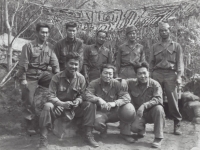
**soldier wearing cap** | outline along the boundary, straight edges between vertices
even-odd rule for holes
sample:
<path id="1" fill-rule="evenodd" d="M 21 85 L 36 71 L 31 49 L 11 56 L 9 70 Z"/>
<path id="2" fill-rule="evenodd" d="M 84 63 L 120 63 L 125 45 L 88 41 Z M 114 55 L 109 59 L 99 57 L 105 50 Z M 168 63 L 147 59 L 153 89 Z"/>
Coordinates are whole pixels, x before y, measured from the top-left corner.
<path id="1" fill-rule="evenodd" d="M 63 39 L 56 44 L 54 50 L 59 61 L 60 69 L 62 72 L 65 68 L 64 63 L 65 65 L 65 59 L 66 55 L 70 52 L 76 52 L 80 54 L 82 59 L 81 61 L 79 71 L 82 67 L 83 57 L 83 41 L 78 38 L 76 38 L 77 27 L 77 23 L 73 22 L 70 22 L 66 23 L 66 38 Z"/>
<path id="2" fill-rule="evenodd" d="M 184 70 L 183 57 L 182 49 L 179 43 L 173 41 L 170 37 L 170 27 L 168 23 L 159 22 L 159 32 L 161 39 L 161 41 L 153 45 L 151 49 L 150 58 L 150 68 L 149 68 L 152 78 L 156 80 L 160 83 L 166 94 L 168 100 L 169 110 L 174 119 L 174 134 L 177 135 L 181 135 L 182 133 L 180 129 L 180 122 L 182 119 L 182 117 L 179 111 L 178 105 L 178 101 L 177 88 L 181 83 L 181 77 L 183 73 Z"/>
<path id="3" fill-rule="evenodd" d="M 121 45 L 118 50 L 117 56 L 116 63 L 118 74 L 118 76 L 125 79 L 127 78 L 131 78 L 136 77 L 136 74 L 133 68 L 135 66 L 139 65 L 140 63 L 145 61 L 145 54 L 143 48 L 143 46 L 136 42 L 136 36 L 137 36 L 136 32 L 137 28 L 133 26 L 131 26 L 126 28 L 126 36 L 128 41 L 124 44 Z"/>

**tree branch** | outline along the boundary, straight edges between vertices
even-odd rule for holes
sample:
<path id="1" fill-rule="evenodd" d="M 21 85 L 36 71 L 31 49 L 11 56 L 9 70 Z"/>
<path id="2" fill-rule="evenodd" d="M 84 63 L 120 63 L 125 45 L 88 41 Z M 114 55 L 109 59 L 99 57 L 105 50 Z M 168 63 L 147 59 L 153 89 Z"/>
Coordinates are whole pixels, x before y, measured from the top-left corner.
<path id="1" fill-rule="evenodd" d="M 29 24 L 29 22 L 31 19 L 35 14 L 33 13 L 34 15 L 31 16 L 27 22 L 25 23 L 25 25 L 20 29 L 20 31 L 17 33 L 17 35 L 13 38 L 13 40 L 11 41 L 11 45 L 17 37 L 18 38 L 26 30 L 40 18 L 43 12 L 43 9 L 41 10 L 41 12 L 37 18 Z M 29 25 L 28 24 L 29 24 Z M 27 26 L 28 25 L 28 26 Z"/>
<path id="2" fill-rule="evenodd" d="M 17 3 L 17 9 L 16 7 L 15 11 L 12 16 L 11 21 L 11 27 L 15 26 L 14 25 L 14 21 L 17 11 L 18 13 L 19 7 L 19 0 Z"/>
<path id="3" fill-rule="evenodd" d="M 5 12 L 5 22 L 8 29 L 9 30 L 11 30 L 11 25 L 10 27 L 8 16 L 8 4 L 7 0 L 4 0 L 4 5 L 5 9 L 4 14 Z"/>

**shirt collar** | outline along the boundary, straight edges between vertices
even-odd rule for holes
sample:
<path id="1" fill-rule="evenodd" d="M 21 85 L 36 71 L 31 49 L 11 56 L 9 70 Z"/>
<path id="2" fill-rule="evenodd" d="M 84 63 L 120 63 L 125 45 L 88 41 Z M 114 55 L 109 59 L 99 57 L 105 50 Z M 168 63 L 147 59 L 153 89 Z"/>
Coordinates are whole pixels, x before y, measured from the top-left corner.
<path id="1" fill-rule="evenodd" d="M 38 38 L 37 38 L 32 42 L 33 46 L 39 46 L 40 47 L 42 45 L 38 43 Z M 43 44 L 43 46 L 47 46 L 48 44 L 48 42 L 46 40 Z"/>
<path id="2" fill-rule="evenodd" d="M 172 41 L 171 37 L 169 40 L 170 45 L 171 44 L 175 43 L 173 42 L 175 41 Z M 161 45 L 162 45 L 163 42 L 161 40 L 157 43 Z"/>
<path id="3" fill-rule="evenodd" d="M 150 87 L 151 87 L 150 81 L 150 77 L 147 82 L 147 88 Z M 137 78 L 136 82 L 136 86 L 139 86 L 140 84 Z"/>
<path id="4" fill-rule="evenodd" d="M 67 79 L 68 79 L 66 75 L 66 73 L 67 72 L 63 71 L 62 72 L 60 75 L 60 77 Z M 76 71 L 74 78 L 73 76 L 73 80 L 75 78 L 77 78 L 77 72 Z"/>
<path id="5" fill-rule="evenodd" d="M 67 44 L 69 42 L 76 42 L 76 37 L 73 38 L 75 39 L 71 39 L 67 37 L 66 36 L 66 40 Z"/>
<path id="6" fill-rule="evenodd" d="M 105 82 L 101 80 L 103 79 L 99 78 L 99 82 L 98 80 L 99 85 L 102 85 L 102 82 Z M 112 78 L 109 84 L 110 87 L 112 87 L 113 83 L 113 79 Z"/>

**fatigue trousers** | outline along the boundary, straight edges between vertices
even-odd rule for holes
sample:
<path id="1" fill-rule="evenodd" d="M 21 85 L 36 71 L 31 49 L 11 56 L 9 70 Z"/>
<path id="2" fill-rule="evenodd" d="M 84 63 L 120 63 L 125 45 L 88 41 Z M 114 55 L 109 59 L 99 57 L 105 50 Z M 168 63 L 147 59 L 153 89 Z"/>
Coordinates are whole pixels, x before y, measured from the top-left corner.
<path id="1" fill-rule="evenodd" d="M 27 113 L 25 117 L 26 118 L 29 120 L 30 120 L 30 115 L 33 115 L 34 113 L 34 95 L 36 90 L 39 84 L 40 85 L 48 88 L 50 82 L 52 77 L 52 74 L 46 71 L 45 71 L 43 72 L 39 75 L 38 79 L 31 79 L 27 78 L 27 87 L 25 88 L 21 88 L 22 92 L 22 100 L 25 105 L 26 109 L 27 109 L 26 112 Z"/>
<path id="2" fill-rule="evenodd" d="M 124 118 L 119 118 L 118 113 L 119 107 L 112 108 L 110 111 L 105 110 L 101 110 L 99 106 L 97 106 L 97 109 L 95 119 L 94 129 L 98 131 L 104 133 L 102 132 L 106 132 L 107 128 L 106 122 L 107 123 L 112 123 L 120 121 L 120 134 L 129 135 L 130 135 L 130 132 L 129 132 L 131 128 L 131 121 L 130 123 L 126 123 L 122 121 L 123 119 Z"/>
<path id="3" fill-rule="evenodd" d="M 134 70 L 133 66 L 123 66 L 125 67 L 121 67 L 119 71 L 119 77 L 125 79 L 132 78 L 136 78 L 136 74 Z"/>
<path id="4" fill-rule="evenodd" d="M 163 90 L 164 88 L 168 101 L 169 111 L 172 116 L 173 116 L 174 120 L 178 121 L 182 120 L 182 117 L 179 111 L 178 103 L 178 99 L 177 88 L 176 81 L 177 75 L 175 71 L 171 70 L 154 70 L 152 74 L 152 78 L 156 80 L 161 84 L 162 88 Z"/>
<path id="5" fill-rule="evenodd" d="M 155 138 L 164 138 L 163 131 L 165 124 L 165 115 L 163 107 L 161 105 L 157 105 L 151 108 L 147 111 L 144 113 L 143 117 L 146 123 L 154 123 L 154 132 Z"/>
<path id="6" fill-rule="evenodd" d="M 95 118 L 95 105 L 93 103 L 84 101 L 84 102 L 74 109 L 75 115 L 74 117 L 77 118 L 81 118 L 82 120 L 82 126 L 88 126 L 93 127 Z M 48 102 L 44 105 L 44 107 L 40 115 L 39 120 L 39 127 L 42 128 L 46 127 L 49 128 L 53 128 L 53 123 L 56 118 L 66 117 L 65 116 L 63 113 L 59 116 L 56 115 L 54 110 L 55 106 L 52 103 Z"/>

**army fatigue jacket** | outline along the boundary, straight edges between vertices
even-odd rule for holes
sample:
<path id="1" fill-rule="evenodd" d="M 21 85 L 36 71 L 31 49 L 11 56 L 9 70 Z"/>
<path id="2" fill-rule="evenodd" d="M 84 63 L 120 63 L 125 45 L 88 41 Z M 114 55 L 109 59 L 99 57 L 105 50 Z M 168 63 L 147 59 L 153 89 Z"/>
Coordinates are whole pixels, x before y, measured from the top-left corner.
<path id="1" fill-rule="evenodd" d="M 61 72 L 53 76 L 52 80 L 51 81 L 49 86 L 49 90 L 48 101 L 53 103 L 55 106 L 58 101 L 72 101 L 76 99 L 78 99 L 81 104 L 82 102 L 82 95 L 85 90 L 86 86 L 85 77 L 78 72 L 77 71 L 73 79 L 70 81 L 66 75 L 66 73 L 65 71 L 61 71 Z"/>
<path id="2" fill-rule="evenodd" d="M 54 73 L 58 73 L 60 70 L 58 60 L 53 50 L 53 46 L 50 43 L 46 42 L 41 47 L 36 40 L 33 41 L 24 45 L 22 49 L 21 57 L 19 61 L 19 71 L 17 76 L 21 79 L 25 79 L 24 80 L 27 78 L 37 79 L 39 75 L 40 75 L 42 71 L 46 71 L 49 65 L 50 66 L 52 67 L 52 72 Z"/>
<path id="3" fill-rule="evenodd" d="M 145 54 L 143 48 L 143 46 L 137 43 L 133 48 L 130 47 L 128 43 L 124 43 L 126 44 L 121 45 L 118 50 L 117 54 L 116 65 L 119 72 L 120 67 L 130 66 L 134 66 L 135 62 L 144 62 L 145 60 Z"/>
<path id="4" fill-rule="evenodd" d="M 182 75 L 184 70 L 183 55 L 182 49 L 179 43 L 173 42 L 175 41 L 170 40 L 169 45 L 166 47 L 163 46 L 162 42 L 159 42 L 153 45 L 150 51 L 150 57 L 149 66 L 150 72 L 154 71 L 152 70 L 160 69 L 173 70 L 179 74 L 181 74 Z"/>
<path id="5" fill-rule="evenodd" d="M 76 38 L 73 40 L 67 39 L 69 38 L 65 38 L 63 39 L 57 43 L 56 44 L 54 48 L 55 53 L 58 59 L 61 71 L 63 71 L 65 68 L 66 55 L 70 52 L 76 52 L 80 55 L 82 59 L 80 64 L 80 68 L 82 68 L 83 56 L 83 44 L 82 40 L 81 40 L 77 38 Z"/>
<path id="6" fill-rule="evenodd" d="M 150 78 L 149 79 L 147 83 L 143 89 L 141 86 L 141 84 L 137 79 L 133 78 L 132 79 L 128 79 L 126 80 L 128 85 L 128 91 L 131 97 L 133 105 L 135 106 L 136 110 L 143 104 L 145 107 L 145 109 L 148 109 L 156 105 L 163 105 L 162 90 L 161 86 L 157 81 Z"/>
<path id="7" fill-rule="evenodd" d="M 128 93 L 127 89 L 123 89 L 121 86 L 121 83 L 115 79 L 112 79 L 109 85 L 109 89 L 107 90 L 105 90 L 105 86 L 104 88 L 102 82 L 101 78 L 99 78 L 95 80 L 91 81 L 85 92 L 85 99 L 88 101 L 93 102 L 97 102 L 99 98 L 102 98 L 104 101 L 109 102 L 115 102 L 117 106 L 121 106 L 125 104 L 130 102 L 130 95 Z"/>
<path id="8" fill-rule="evenodd" d="M 111 65 L 112 61 L 112 53 L 109 49 L 104 46 L 99 47 L 95 44 L 89 46 L 85 49 L 84 54 L 84 65 L 86 65 L 87 66 L 89 70 L 98 69 L 99 69 L 101 65 L 105 63 L 110 63 Z"/>

